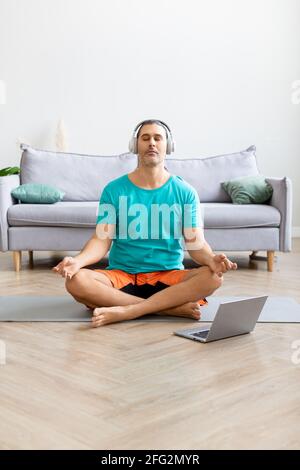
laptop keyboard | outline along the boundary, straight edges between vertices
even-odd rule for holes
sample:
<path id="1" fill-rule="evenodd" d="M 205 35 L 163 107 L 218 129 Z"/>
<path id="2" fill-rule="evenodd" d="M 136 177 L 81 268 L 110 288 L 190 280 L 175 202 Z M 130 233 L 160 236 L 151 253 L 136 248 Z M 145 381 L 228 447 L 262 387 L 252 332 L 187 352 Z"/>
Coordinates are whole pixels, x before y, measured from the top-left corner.
<path id="1" fill-rule="evenodd" d="M 203 338 L 206 338 L 209 332 L 209 330 L 207 330 L 198 332 L 192 334 L 192 336 Z"/>

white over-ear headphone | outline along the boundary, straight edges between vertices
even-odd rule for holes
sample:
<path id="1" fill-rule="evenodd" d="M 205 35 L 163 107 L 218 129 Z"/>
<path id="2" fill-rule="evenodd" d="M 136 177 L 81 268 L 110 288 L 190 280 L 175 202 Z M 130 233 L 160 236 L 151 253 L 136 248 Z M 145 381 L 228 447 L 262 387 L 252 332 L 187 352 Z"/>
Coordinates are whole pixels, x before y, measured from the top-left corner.
<path id="1" fill-rule="evenodd" d="M 167 124 L 162 121 L 158 120 L 154 120 L 152 121 L 156 121 L 162 125 L 166 131 L 167 137 L 167 143 L 166 154 L 170 154 L 175 151 L 175 142 L 173 139 L 171 131 Z M 139 123 L 135 128 L 131 139 L 129 143 L 129 151 L 132 153 L 136 154 L 138 153 L 137 136 L 139 130 L 144 124 L 148 122 L 148 120 Z"/>

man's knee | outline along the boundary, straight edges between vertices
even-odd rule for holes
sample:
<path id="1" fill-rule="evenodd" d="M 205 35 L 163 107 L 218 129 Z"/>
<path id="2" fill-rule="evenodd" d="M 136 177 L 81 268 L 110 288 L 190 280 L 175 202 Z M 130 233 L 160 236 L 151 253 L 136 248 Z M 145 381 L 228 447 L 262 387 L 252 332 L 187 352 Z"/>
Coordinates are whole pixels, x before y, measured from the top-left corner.
<path id="1" fill-rule="evenodd" d="M 80 270 L 79 272 L 74 275 L 71 279 L 66 278 L 65 285 L 66 289 L 70 294 L 80 296 L 84 290 L 84 289 L 87 284 L 88 280 L 88 276 L 85 270 Z"/>
<path id="2" fill-rule="evenodd" d="M 203 282 L 203 277 L 205 282 L 205 283 L 210 291 L 212 293 L 222 285 L 223 281 L 223 276 L 219 276 L 215 273 L 213 273 L 209 267 L 205 266 L 205 267 L 198 268 L 199 270 L 199 274 L 201 277 Z"/>

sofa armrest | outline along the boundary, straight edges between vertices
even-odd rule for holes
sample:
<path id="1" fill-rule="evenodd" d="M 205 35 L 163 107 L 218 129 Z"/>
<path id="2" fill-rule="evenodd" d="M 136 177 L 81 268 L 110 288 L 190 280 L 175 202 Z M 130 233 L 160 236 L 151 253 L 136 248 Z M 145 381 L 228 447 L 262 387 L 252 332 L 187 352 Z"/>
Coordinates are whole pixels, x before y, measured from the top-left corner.
<path id="1" fill-rule="evenodd" d="M 291 180 L 287 177 L 279 178 L 272 178 L 270 177 L 265 179 L 273 188 L 273 194 L 270 203 L 270 205 L 278 209 L 281 215 L 281 219 L 279 231 L 279 245 L 280 251 L 286 252 L 291 251 L 292 225 L 292 184 Z"/>
<path id="2" fill-rule="evenodd" d="M 10 175 L 8 176 L 0 177 L 0 251 L 8 251 L 8 229 L 7 212 L 9 207 L 17 202 L 11 195 L 11 191 L 20 185 L 20 179 L 19 175 Z"/>

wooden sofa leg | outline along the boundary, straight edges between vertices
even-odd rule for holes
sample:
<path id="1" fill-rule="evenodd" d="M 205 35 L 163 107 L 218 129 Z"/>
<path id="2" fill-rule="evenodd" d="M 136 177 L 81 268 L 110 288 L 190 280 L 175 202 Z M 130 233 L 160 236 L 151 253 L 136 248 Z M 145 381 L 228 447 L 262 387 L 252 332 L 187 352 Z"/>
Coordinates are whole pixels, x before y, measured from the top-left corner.
<path id="1" fill-rule="evenodd" d="M 22 251 L 13 251 L 13 257 L 14 267 L 16 272 L 19 272 L 21 268 L 21 265 Z"/>
<path id="2" fill-rule="evenodd" d="M 33 251 L 28 251 L 29 257 L 29 268 L 32 269 L 33 269 L 34 265 L 33 264 Z"/>
<path id="3" fill-rule="evenodd" d="M 273 267 L 275 251 L 267 251 L 267 266 L 268 272 L 272 272 L 273 271 Z"/>

